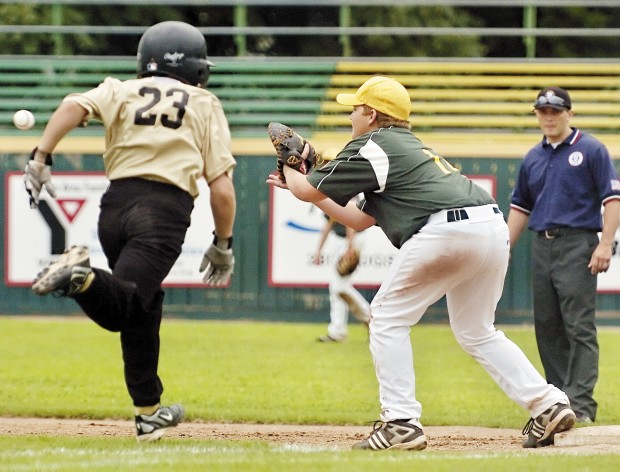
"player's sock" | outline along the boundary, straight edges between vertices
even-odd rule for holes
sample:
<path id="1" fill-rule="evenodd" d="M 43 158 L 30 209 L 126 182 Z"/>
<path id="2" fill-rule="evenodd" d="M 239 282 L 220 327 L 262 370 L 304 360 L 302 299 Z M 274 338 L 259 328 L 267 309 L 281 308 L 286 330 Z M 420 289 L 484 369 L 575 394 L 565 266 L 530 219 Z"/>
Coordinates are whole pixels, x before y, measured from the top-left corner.
<path id="1" fill-rule="evenodd" d="M 95 273 L 91 271 L 86 277 L 82 285 L 75 293 L 81 293 L 85 292 L 89 288 L 93 281 L 95 277 Z"/>
<path id="2" fill-rule="evenodd" d="M 160 407 L 159 403 L 151 406 L 135 407 L 135 416 L 142 415 L 152 416 Z"/>

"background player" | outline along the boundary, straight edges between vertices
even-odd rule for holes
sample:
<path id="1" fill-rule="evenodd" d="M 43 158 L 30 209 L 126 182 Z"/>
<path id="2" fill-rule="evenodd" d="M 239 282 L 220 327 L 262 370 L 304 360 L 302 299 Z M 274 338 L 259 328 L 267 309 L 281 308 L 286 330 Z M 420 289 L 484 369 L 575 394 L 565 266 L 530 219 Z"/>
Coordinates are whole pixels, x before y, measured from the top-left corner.
<path id="1" fill-rule="evenodd" d="M 315 263 L 320 265 L 322 258 L 322 249 L 329 235 L 333 234 L 338 238 L 337 247 L 335 254 L 336 262 L 332 267 L 329 285 L 330 307 L 330 322 L 327 329 L 327 334 L 319 337 L 318 341 L 326 343 L 340 342 L 347 338 L 348 330 L 348 316 L 350 311 L 358 320 L 368 325 L 370 320 L 370 306 L 367 300 L 354 288 L 351 279 L 353 272 L 346 274 L 340 274 L 338 267 L 338 260 L 349 250 L 359 251 L 355 242 L 356 231 L 337 222 L 325 214 L 326 220 L 321 232 L 319 242 L 315 256 Z"/>
<path id="2" fill-rule="evenodd" d="M 37 276 L 31 289 L 40 296 L 52 293 L 73 298 L 90 318 L 105 329 L 120 333 L 126 386 L 135 406 L 136 435 L 139 441 L 155 440 L 162 436 L 167 428 L 179 424 L 185 412 L 181 405 L 160 406 L 163 384 L 157 374 L 160 348 L 159 332 L 164 294 L 161 285 L 180 254 L 198 189 L 197 180 L 204 176 L 210 188 L 210 202 L 215 226 L 214 241 L 205 253 L 200 269 L 205 271 L 204 282 L 214 286 L 226 285 L 233 271 L 232 232 L 236 209 L 232 172 L 236 164 L 230 150 L 231 140 L 227 121 L 218 98 L 202 88 L 207 83 L 210 65 L 205 39 L 198 29 L 182 22 L 163 22 L 150 27 L 143 35 L 138 46 L 137 65 L 138 79 L 123 81 L 109 77 L 95 89 L 67 96 L 50 119 L 25 169 L 25 184 L 33 207 L 37 207 L 41 190 L 50 183 L 51 154 L 60 140 L 71 130 L 90 119 L 101 119 L 106 129 L 104 163 L 110 186 L 102 197 L 98 236 L 112 272 L 90 267 L 88 248 L 73 246 Z"/>
<path id="3" fill-rule="evenodd" d="M 341 258 L 349 251 L 357 251 L 358 255 L 360 250 L 357 246 L 355 241 L 356 231 L 337 222 L 325 214 L 326 220 L 321 230 L 319 241 L 314 259 L 315 264 L 320 264 L 322 260 L 322 249 L 330 234 L 334 235 L 338 240 L 335 254 L 336 262 L 332 267 L 329 284 L 330 308 L 330 322 L 327 329 L 327 334 L 319 337 L 318 341 L 326 343 L 342 342 L 348 334 L 348 317 L 349 313 L 364 324 L 368 325 L 370 320 L 370 306 L 368 302 L 354 287 L 351 280 L 352 275 L 357 266 L 349 273 L 341 274 L 339 268 Z M 322 162 L 332 161 L 337 155 L 339 149 L 329 148 L 321 153 Z"/>

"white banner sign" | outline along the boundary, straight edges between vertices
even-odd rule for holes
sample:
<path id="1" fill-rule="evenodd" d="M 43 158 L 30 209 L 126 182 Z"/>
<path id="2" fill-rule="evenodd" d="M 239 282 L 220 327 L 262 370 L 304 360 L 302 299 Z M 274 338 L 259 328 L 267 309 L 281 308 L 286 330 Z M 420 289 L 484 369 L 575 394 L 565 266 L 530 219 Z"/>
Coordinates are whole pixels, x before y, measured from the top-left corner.
<path id="1" fill-rule="evenodd" d="M 620 228 L 616 233 L 614 240 L 614 246 L 610 267 L 607 272 L 599 273 L 597 277 L 597 291 L 600 293 L 620 293 Z M 601 236 L 601 233 L 599 233 L 599 240 Z"/>
<path id="2" fill-rule="evenodd" d="M 6 211 L 5 234 L 5 281 L 8 286 L 29 286 L 36 275 L 50 262 L 56 259 L 64 249 L 73 245 L 84 245 L 89 247 L 92 266 L 108 270 L 107 262 L 97 238 L 97 226 L 100 199 L 109 183 L 102 173 L 55 172 L 53 178 L 58 194 L 57 200 L 43 192 L 39 209 L 30 210 L 21 173 L 7 173 L 5 204 Z M 187 233 L 182 253 L 163 284 L 172 287 L 182 287 L 203 286 L 199 269 L 203 253 L 211 242 L 214 225 L 210 209 L 208 187 L 203 178 L 199 181 L 200 195 L 195 201 L 191 225 Z"/>
<path id="3" fill-rule="evenodd" d="M 330 277 L 337 260 L 338 237 L 331 232 L 321 251 L 323 257 L 319 266 L 313 262 L 319 242 L 320 232 L 326 221 L 323 212 L 310 203 L 299 201 L 289 191 L 271 188 L 269 284 L 273 286 L 310 287 L 324 287 L 328 285 Z M 361 250 L 361 259 L 359 267 L 352 276 L 352 280 L 355 285 L 362 288 L 374 288 L 379 286 L 397 250 L 389 241 L 380 228 L 374 226 L 356 235 L 356 241 Z M 495 176 L 477 176 L 470 178 L 495 197 Z"/>

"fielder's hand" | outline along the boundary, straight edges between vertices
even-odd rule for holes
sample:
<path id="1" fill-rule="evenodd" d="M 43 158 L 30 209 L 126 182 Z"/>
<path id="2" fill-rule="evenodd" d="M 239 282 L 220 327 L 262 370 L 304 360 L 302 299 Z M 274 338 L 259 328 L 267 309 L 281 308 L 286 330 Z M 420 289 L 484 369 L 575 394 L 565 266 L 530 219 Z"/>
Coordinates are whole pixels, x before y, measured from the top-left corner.
<path id="1" fill-rule="evenodd" d="M 39 161 L 34 159 L 35 154 L 39 150 L 36 148 L 32 151 L 30 160 L 27 162 L 24 173 L 24 184 L 30 198 L 30 208 L 34 209 L 38 208 L 40 194 L 44 187 L 48 193 L 53 198 L 57 198 L 56 190 L 51 180 L 51 173 L 52 159 L 51 154 L 46 154 L 45 163 Z"/>
<path id="2" fill-rule="evenodd" d="M 217 287 L 224 286 L 228 284 L 234 269 L 234 256 L 230 245 L 225 249 L 219 246 L 216 239 L 212 244 L 205 252 L 200 267 L 200 272 L 205 271 L 202 281 L 208 285 Z"/>

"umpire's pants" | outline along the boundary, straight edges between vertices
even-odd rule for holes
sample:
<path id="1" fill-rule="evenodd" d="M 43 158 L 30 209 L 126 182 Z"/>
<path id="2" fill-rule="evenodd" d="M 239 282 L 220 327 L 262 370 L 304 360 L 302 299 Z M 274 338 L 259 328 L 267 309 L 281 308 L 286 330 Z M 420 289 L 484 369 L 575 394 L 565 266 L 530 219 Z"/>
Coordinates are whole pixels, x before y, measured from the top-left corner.
<path id="1" fill-rule="evenodd" d="M 563 390 L 568 395 L 574 412 L 596 419 L 597 404 L 592 395 L 598 376 L 599 351 L 595 321 L 596 293 L 597 276 L 592 274 L 587 266 L 599 240 L 595 232 L 562 235 L 549 240 L 535 235 L 532 245 L 532 272 L 535 332 L 539 352 L 547 381 Z"/>
<path id="2" fill-rule="evenodd" d="M 86 293 L 76 295 L 75 299 L 87 315 L 103 328 L 120 333 L 126 385 L 135 406 L 150 406 L 158 403 L 164 389 L 157 373 L 160 344 L 159 333 L 164 295 L 161 284 L 180 255 L 186 232 L 189 226 L 193 203 L 191 195 L 175 186 L 142 179 L 133 178 L 113 181 L 101 200 L 101 210 L 98 225 L 98 236 L 112 273 L 94 267 L 95 279 Z"/>

